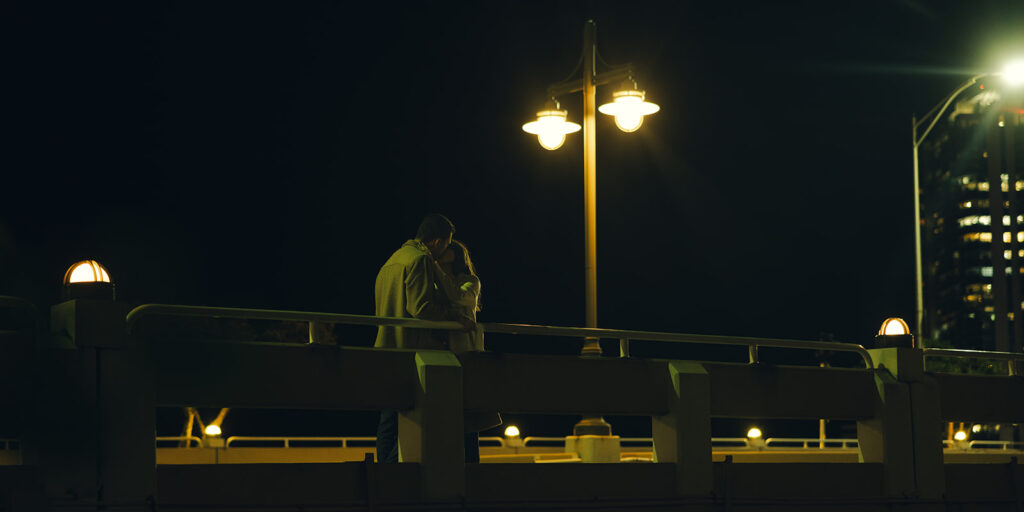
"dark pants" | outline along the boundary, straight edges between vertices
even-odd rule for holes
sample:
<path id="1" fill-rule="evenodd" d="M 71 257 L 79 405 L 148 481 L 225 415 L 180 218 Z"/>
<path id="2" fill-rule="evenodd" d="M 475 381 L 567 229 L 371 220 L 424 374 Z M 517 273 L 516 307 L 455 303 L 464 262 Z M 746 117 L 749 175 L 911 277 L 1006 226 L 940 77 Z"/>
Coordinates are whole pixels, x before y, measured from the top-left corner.
<path id="1" fill-rule="evenodd" d="M 376 444 L 377 462 L 398 463 L 398 413 L 394 410 L 383 410 L 380 415 L 380 419 L 378 427 Z M 465 462 L 470 463 L 479 463 L 479 437 L 477 432 L 464 433 L 465 453 Z"/>

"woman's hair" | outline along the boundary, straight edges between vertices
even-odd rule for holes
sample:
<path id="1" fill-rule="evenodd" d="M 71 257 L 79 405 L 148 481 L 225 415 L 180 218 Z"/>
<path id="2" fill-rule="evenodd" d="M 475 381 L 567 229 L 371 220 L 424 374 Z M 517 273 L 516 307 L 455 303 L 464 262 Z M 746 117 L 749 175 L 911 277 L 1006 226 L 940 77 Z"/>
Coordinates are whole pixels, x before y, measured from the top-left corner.
<path id="1" fill-rule="evenodd" d="M 460 241 L 453 239 L 448 249 L 453 251 L 452 275 L 467 274 L 477 276 L 468 250 L 464 244 Z M 478 296 L 478 301 L 476 311 L 481 311 Z"/>
<path id="2" fill-rule="evenodd" d="M 454 252 L 454 260 L 452 263 L 452 272 L 454 275 L 463 274 L 468 274 L 476 276 L 475 268 L 470 257 L 469 251 L 461 241 L 453 239 L 449 248 Z"/>

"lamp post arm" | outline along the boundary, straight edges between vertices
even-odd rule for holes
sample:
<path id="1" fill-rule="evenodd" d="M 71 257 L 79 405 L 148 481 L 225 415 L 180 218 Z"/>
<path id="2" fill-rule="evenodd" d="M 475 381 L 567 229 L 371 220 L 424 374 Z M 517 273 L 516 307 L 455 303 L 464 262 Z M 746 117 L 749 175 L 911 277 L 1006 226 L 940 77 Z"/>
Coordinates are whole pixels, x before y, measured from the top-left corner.
<path id="1" fill-rule="evenodd" d="M 920 126 L 931 116 L 931 121 L 921 136 L 914 141 L 915 148 L 921 144 L 925 139 L 952 102 L 957 97 L 965 90 L 973 85 L 979 80 L 990 75 L 992 73 L 983 73 L 974 76 L 965 82 L 948 96 L 944 101 L 940 101 L 931 111 L 916 122 L 916 126 Z"/>
<path id="2" fill-rule="evenodd" d="M 595 86 L 604 85 L 611 83 L 620 82 L 634 76 L 633 69 L 631 64 L 627 64 L 595 75 L 593 81 Z M 552 98 L 576 92 L 582 91 L 584 87 L 584 83 L 582 79 L 575 79 L 556 83 L 549 86 L 547 90 L 548 96 Z"/>

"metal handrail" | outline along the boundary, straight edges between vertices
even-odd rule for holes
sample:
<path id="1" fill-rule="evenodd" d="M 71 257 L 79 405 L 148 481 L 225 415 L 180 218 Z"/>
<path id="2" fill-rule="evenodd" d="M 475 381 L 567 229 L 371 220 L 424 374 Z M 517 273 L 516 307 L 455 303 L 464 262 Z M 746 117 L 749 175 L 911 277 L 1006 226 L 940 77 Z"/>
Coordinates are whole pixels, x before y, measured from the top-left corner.
<path id="1" fill-rule="evenodd" d="M 348 442 L 355 441 L 375 441 L 377 437 L 312 437 L 290 436 L 231 436 L 226 439 L 225 444 L 225 448 L 230 447 L 233 442 L 239 441 L 243 442 L 247 441 L 266 442 L 279 442 L 283 443 L 283 448 L 292 448 L 291 443 L 295 441 L 302 442 L 335 442 L 340 443 L 340 448 L 351 448 Z"/>
<path id="2" fill-rule="evenodd" d="M 1005 441 L 997 440 L 973 440 L 968 443 L 968 448 L 980 448 L 982 449 L 991 447 L 1005 451 L 1014 450 L 1024 450 L 1024 442 Z"/>
<path id="3" fill-rule="evenodd" d="M 773 444 L 794 443 L 800 443 L 802 449 L 838 449 L 851 449 L 859 447 L 859 439 L 847 438 L 767 438 L 765 440 L 765 446 L 771 449 Z M 832 444 L 838 444 L 841 446 L 835 447 L 823 446 L 831 443 Z M 793 446 L 776 446 L 776 448 L 793 448 Z"/>
<path id="4" fill-rule="evenodd" d="M 983 359 L 989 359 L 1004 360 L 1008 361 L 1008 374 L 1012 376 L 1018 374 L 1013 361 L 1024 361 L 1024 353 L 970 350 L 958 349 L 945 349 L 923 348 L 923 357 L 945 357 Z"/>
<path id="5" fill-rule="evenodd" d="M 191 447 L 191 442 L 195 442 L 197 447 L 202 446 L 202 439 L 196 436 L 159 436 L 155 438 L 157 443 L 162 442 L 178 442 L 185 441 L 189 443 L 189 447 Z"/>
<path id="6" fill-rule="evenodd" d="M 623 357 L 629 357 L 628 342 L 634 340 L 719 345 L 743 345 L 749 348 L 751 363 L 758 362 L 757 347 L 766 347 L 845 352 L 853 352 L 860 355 L 868 369 L 874 368 L 871 356 L 862 345 L 848 343 L 686 334 L 613 329 L 532 325 L 524 324 L 482 323 L 478 325 L 483 332 L 520 335 L 534 335 L 566 337 L 619 339 Z M 411 318 L 383 317 L 364 315 L 307 312 L 156 304 L 147 304 L 134 308 L 126 317 L 128 333 L 132 332 L 139 319 L 148 315 L 163 315 L 309 322 L 311 326 L 315 323 L 331 323 L 365 325 L 381 325 L 431 329 L 464 330 L 463 324 L 451 321 L 430 321 Z"/>

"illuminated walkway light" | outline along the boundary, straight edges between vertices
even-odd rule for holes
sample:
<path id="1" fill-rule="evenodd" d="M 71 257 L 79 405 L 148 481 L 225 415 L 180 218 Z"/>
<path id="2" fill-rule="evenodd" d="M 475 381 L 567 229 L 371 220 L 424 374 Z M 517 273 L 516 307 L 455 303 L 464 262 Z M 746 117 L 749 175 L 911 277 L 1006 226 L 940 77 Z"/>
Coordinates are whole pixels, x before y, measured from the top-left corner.
<path id="1" fill-rule="evenodd" d="M 114 286 L 109 273 L 105 267 L 95 260 L 84 260 L 71 265 L 64 275 L 62 295 L 64 300 L 79 299 L 92 299 L 111 300 L 115 298 Z"/>
<path id="2" fill-rule="evenodd" d="M 555 150 L 562 146 L 567 134 L 576 132 L 581 129 L 581 125 L 566 121 L 567 111 L 559 109 L 557 102 L 548 102 L 543 109 L 537 113 L 537 120 L 525 124 L 521 127 L 525 132 L 536 135 L 542 147 L 548 150 Z"/>
<path id="3" fill-rule="evenodd" d="M 204 431 L 206 435 L 211 436 L 220 436 L 222 433 L 220 426 L 216 424 L 207 425 Z"/>
<path id="4" fill-rule="evenodd" d="M 64 284 L 101 282 L 110 283 L 111 281 L 109 274 L 105 267 L 95 260 L 83 260 L 71 266 L 67 271 L 64 278 Z"/>
<path id="5" fill-rule="evenodd" d="M 910 334 L 909 328 L 905 321 L 904 322 L 901 318 L 893 317 L 885 320 L 880 328 L 878 333 L 879 335 L 894 336 Z"/>
<path id="6" fill-rule="evenodd" d="M 963 430 L 958 430 L 954 435 L 954 440 L 957 441 L 961 442 L 966 440 L 968 436 L 966 432 Z"/>
<path id="7" fill-rule="evenodd" d="M 613 102 L 601 105 L 598 109 L 601 113 L 614 116 L 616 124 L 623 132 L 633 132 L 640 128 L 643 122 L 644 116 L 653 114 L 661 110 L 658 105 L 645 101 L 645 92 L 637 89 L 627 82 L 621 90 L 613 94 Z"/>
<path id="8" fill-rule="evenodd" d="M 747 433 L 747 437 L 751 439 L 760 439 L 763 434 L 761 430 L 757 427 L 751 427 Z"/>
<path id="9" fill-rule="evenodd" d="M 504 434 L 507 437 L 516 437 L 520 436 L 520 432 L 516 425 L 510 425 L 505 429 Z"/>

